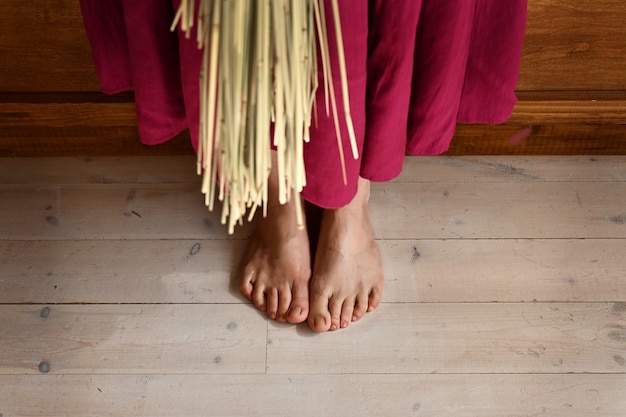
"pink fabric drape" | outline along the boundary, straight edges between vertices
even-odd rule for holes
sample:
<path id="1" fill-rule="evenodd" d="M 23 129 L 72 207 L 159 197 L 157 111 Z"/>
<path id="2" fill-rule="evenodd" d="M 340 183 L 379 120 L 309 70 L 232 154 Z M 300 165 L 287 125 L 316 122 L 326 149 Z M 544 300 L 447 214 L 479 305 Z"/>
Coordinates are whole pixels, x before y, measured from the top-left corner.
<path id="1" fill-rule="evenodd" d="M 348 72 L 351 108 L 361 156 L 353 161 L 347 141 L 347 131 L 342 124 L 349 184 L 343 183 L 332 119 L 326 117 L 322 92 L 318 91 L 318 122 L 311 132 L 312 141 L 304 147 L 308 182 L 302 197 L 325 208 L 335 208 L 347 204 L 355 194 L 358 175 L 373 181 L 388 181 L 400 173 L 405 154 L 432 155 L 444 152 L 448 149 L 457 122 L 494 124 L 506 121 L 513 110 L 526 18 L 527 0 L 340 0 L 340 7 Z M 201 54 L 193 39 L 187 40 L 182 33 L 169 33 L 177 0 L 132 0 L 80 0 L 83 16 L 102 90 L 108 94 L 134 88 L 141 141 L 147 144 L 162 143 L 188 127 L 196 147 L 198 127 L 198 81 Z M 331 55 L 335 54 L 334 33 L 330 27 Z"/>

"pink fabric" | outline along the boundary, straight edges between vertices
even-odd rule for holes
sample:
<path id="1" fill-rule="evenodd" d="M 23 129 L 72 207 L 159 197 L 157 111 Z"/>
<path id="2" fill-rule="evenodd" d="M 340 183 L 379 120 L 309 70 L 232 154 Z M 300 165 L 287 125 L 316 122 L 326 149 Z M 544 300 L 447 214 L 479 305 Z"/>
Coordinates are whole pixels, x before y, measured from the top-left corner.
<path id="1" fill-rule="evenodd" d="M 179 59 L 177 34 L 169 31 L 174 10 L 171 1 L 133 0 L 81 0 L 81 9 L 102 91 L 108 94 L 134 89 L 140 137 L 143 143 L 151 145 L 165 142 L 187 128 Z"/>
<path id="2" fill-rule="evenodd" d="M 405 154 L 432 155 L 444 152 L 448 149 L 457 122 L 476 123 L 501 123 L 509 118 L 516 100 L 514 92 L 518 76 L 528 0 L 340 0 L 340 7 L 349 81 L 351 111 L 361 154 L 360 160 L 351 159 L 345 124 L 341 124 L 349 183 L 343 184 L 332 119 L 326 117 L 322 92 L 318 91 L 317 109 L 318 123 L 311 131 L 312 142 L 306 145 L 307 186 L 302 194 L 305 199 L 326 208 L 335 208 L 347 204 L 354 196 L 359 175 L 374 181 L 388 181 L 400 173 Z M 107 94 L 134 88 L 141 141 L 147 144 L 162 143 L 188 127 L 196 148 L 198 128 L 198 80 L 201 55 L 193 41 L 168 31 L 177 0 L 141 0 L 81 0 L 83 16 L 102 90 Z M 336 55 L 333 28 L 330 24 L 331 55 Z M 334 59 L 333 72 L 337 81 L 339 72 Z"/>

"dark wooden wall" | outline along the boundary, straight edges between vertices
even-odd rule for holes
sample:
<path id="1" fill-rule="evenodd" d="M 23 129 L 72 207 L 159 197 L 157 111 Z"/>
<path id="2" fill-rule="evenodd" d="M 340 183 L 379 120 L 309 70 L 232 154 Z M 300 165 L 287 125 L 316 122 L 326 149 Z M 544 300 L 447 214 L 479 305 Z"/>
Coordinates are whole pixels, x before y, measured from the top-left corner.
<path id="1" fill-rule="evenodd" d="M 529 15 L 518 94 L 520 100 L 509 123 L 499 126 L 459 126 L 450 154 L 626 154 L 626 0 L 529 0 Z M 186 134 L 156 148 L 139 145 L 131 93 L 109 96 L 100 95 L 77 0 L 1 0 L 0 5 L 0 156 L 89 155 L 178 154 L 192 152 Z M 513 147 L 509 142 L 523 130 L 531 134 Z"/>

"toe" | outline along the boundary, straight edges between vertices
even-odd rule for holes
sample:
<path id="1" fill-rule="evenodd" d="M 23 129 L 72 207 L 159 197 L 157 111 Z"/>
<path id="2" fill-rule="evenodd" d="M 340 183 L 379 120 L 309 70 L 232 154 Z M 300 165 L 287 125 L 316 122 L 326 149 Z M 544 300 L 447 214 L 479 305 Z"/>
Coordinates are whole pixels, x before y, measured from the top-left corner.
<path id="1" fill-rule="evenodd" d="M 364 317 L 367 311 L 368 305 L 368 299 L 367 294 L 363 293 L 357 296 L 352 316 L 352 321 L 357 321 Z"/>
<path id="2" fill-rule="evenodd" d="M 254 288 L 253 284 L 249 281 L 245 281 L 240 284 L 240 290 L 243 295 L 249 300 L 252 300 L 252 295 Z"/>
<path id="3" fill-rule="evenodd" d="M 296 282 L 292 289 L 292 296 L 291 301 L 287 315 L 287 321 L 294 324 L 300 323 L 304 322 L 309 314 L 309 300 L 308 283 L 302 283 Z"/>
<path id="4" fill-rule="evenodd" d="M 311 300 L 310 311 L 308 319 L 308 323 L 311 329 L 317 332 L 329 331 L 331 324 L 331 317 L 328 308 L 329 298 L 322 295 L 312 295 Z"/>
<path id="5" fill-rule="evenodd" d="M 340 324 L 341 328 L 347 328 L 352 320 L 355 303 L 356 302 L 354 298 L 349 298 L 344 301 L 341 312 L 340 320 Z"/>
<path id="6" fill-rule="evenodd" d="M 382 292 L 379 288 L 374 288 L 370 293 L 368 299 L 368 306 L 367 311 L 369 312 L 373 311 L 378 307 L 382 300 Z"/>
<path id="7" fill-rule="evenodd" d="M 332 298 L 329 303 L 331 322 L 330 329 L 331 331 L 338 330 L 340 327 L 341 314 L 344 299 L 336 299 Z"/>
<path id="8" fill-rule="evenodd" d="M 254 304 L 258 309 L 262 311 L 266 311 L 266 297 L 265 290 L 263 286 L 257 284 L 254 288 L 253 292 L 252 293 L 252 300 Z"/>
<path id="9" fill-rule="evenodd" d="M 247 299 L 252 300 L 252 296 L 254 289 L 253 279 L 254 275 L 254 271 L 247 271 L 242 275 L 242 279 L 239 287 L 241 292 Z"/>
<path id="10" fill-rule="evenodd" d="M 278 296 L 278 305 L 276 319 L 277 320 L 284 323 L 287 319 L 286 316 L 289 310 L 292 297 L 291 291 L 287 288 L 279 289 Z"/>
<path id="11" fill-rule="evenodd" d="M 276 288 L 272 288 L 267 291 L 267 305 L 266 309 L 268 317 L 272 319 L 276 319 L 278 310 L 279 298 L 278 290 Z"/>

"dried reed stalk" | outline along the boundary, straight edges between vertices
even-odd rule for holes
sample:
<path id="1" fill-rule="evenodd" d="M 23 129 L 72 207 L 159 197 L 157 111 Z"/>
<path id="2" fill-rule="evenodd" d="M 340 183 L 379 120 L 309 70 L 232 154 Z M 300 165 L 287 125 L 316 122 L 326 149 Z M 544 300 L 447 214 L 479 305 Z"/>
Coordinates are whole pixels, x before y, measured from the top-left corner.
<path id="1" fill-rule="evenodd" d="M 308 141 L 315 95 L 318 85 L 318 50 L 322 63 L 324 95 L 326 100 L 326 112 L 333 114 L 344 181 L 347 182 L 335 91 L 333 83 L 323 0 L 199 0 L 197 19 L 194 12 L 195 0 L 182 0 L 171 29 L 179 25 L 189 38 L 193 25 L 197 23 L 197 44 L 204 51 L 200 79 L 200 135 L 198 147 L 198 174 L 203 175 L 202 188 L 207 206 L 212 211 L 216 195 L 222 203 L 222 223 L 228 223 L 229 234 L 233 232 L 235 224 L 241 224 L 247 212 L 250 220 L 259 206 L 263 206 L 263 215 L 267 215 L 268 183 L 271 167 L 271 144 L 276 148 L 279 185 L 279 201 L 282 205 L 294 197 L 298 213 L 298 226 L 303 227 L 300 193 L 306 184 L 306 176 L 303 153 L 304 143 Z M 354 158 L 359 158 L 350 111 L 345 63 L 337 0 L 331 0 L 335 27 L 345 120 Z M 274 134 L 269 142 L 272 126 Z"/>

